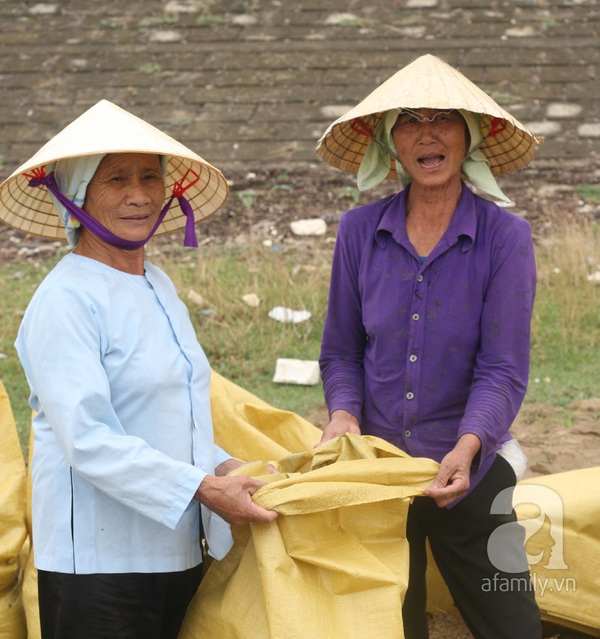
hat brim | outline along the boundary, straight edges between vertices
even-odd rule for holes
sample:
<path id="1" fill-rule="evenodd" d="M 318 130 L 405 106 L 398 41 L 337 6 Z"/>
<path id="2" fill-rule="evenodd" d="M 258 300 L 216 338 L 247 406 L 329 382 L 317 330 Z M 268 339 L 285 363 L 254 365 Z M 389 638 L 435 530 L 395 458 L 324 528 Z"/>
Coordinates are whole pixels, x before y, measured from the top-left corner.
<path id="1" fill-rule="evenodd" d="M 399 71 L 376 89 L 355 107 L 331 124 L 318 142 L 316 152 L 325 162 L 344 171 L 357 173 L 370 140 L 364 129 L 375 129 L 386 112 L 392 109 L 417 109 L 421 108 L 444 109 L 463 109 L 481 115 L 483 141 L 479 147 L 487 157 L 493 174 L 498 175 L 523 168 L 533 160 L 537 147 L 542 141 L 467 78 L 435 56 L 425 55 Z M 394 168 L 387 177 L 398 179 Z"/>
<path id="2" fill-rule="evenodd" d="M 37 167 L 44 167 L 58 160 L 95 154 L 132 153 L 144 153 L 161 155 L 167 158 L 165 180 L 167 199 L 171 197 L 174 185 L 183 180 L 183 186 L 189 185 L 184 194 L 194 211 L 196 223 L 215 213 L 226 201 L 229 191 L 227 181 L 220 171 L 195 153 L 158 129 L 107 101 L 103 100 L 79 117 L 38 151 L 32 158 L 20 167 L 0 186 L 0 219 L 20 231 L 36 236 L 52 239 L 65 239 L 65 228 L 57 213 L 47 187 L 29 187 L 30 176 Z M 185 227 L 186 217 L 175 200 L 155 234 L 171 233 Z"/>

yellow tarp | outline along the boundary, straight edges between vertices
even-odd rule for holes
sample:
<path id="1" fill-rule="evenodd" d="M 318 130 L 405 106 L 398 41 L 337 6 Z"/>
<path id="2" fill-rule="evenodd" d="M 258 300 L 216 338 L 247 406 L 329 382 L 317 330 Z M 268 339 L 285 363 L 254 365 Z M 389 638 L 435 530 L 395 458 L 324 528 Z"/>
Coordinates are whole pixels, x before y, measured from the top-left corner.
<path id="1" fill-rule="evenodd" d="M 310 638 L 331 639 L 402 637 L 401 603 L 407 584 L 408 546 L 405 536 L 406 513 L 412 496 L 422 493 L 436 474 L 438 465 L 431 460 L 410 458 L 393 446 L 375 438 L 346 435 L 317 449 L 285 458 L 279 465 L 283 475 L 258 492 L 254 501 L 267 508 L 276 509 L 281 515 L 274 524 L 243 526 L 235 530 L 236 543 L 233 551 L 222 561 L 213 563 L 188 612 L 180 639 L 262 639 L 269 637 L 280 639 Z M 255 476 L 262 473 L 256 468 Z"/>
<path id="2" fill-rule="evenodd" d="M 211 406 L 215 428 L 215 442 L 237 458 L 247 460 L 278 461 L 291 454 L 302 452 L 311 448 L 320 440 L 322 432 L 312 424 L 295 413 L 277 409 L 213 371 L 211 378 Z"/>
<path id="3" fill-rule="evenodd" d="M 28 463 L 27 486 L 26 520 L 29 537 L 27 549 L 28 553 L 24 561 L 25 566 L 22 592 L 23 604 L 25 608 L 27 627 L 27 635 L 28 639 L 40 639 L 41 635 L 38 605 L 37 576 L 37 571 L 35 567 L 32 542 L 32 484 L 29 469 L 31 469 L 31 464 L 33 452 L 33 430 L 30 431 Z"/>
<path id="4" fill-rule="evenodd" d="M 23 639 L 27 636 L 24 610 L 21 597 L 21 557 L 27 538 L 25 515 L 26 485 L 26 469 L 9 400 L 3 384 L 0 379 L 0 566 L 0 639 Z"/>
<path id="5" fill-rule="evenodd" d="M 305 639 L 402 637 L 399 602 L 404 591 L 407 564 L 403 514 L 411 495 L 418 494 L 435 473 L 436 466 L 432 461 L 411 459 L 390 445 L 375 438 L 347 436 L 314 450 L 313 445 L 320 437 L 320 430 L 295 414 L 276 409 L 213 372 L 211 391 L 217 442 L 236 457 L 277 462 L 281 475 L 269 475 L 261 463 L 246 465 L 241 471 L 271 482 L 256 495 L 256 502 L 283 513 L 273 525 L 236 526 L 234 548 L 222 562 L 213 562 L 197 596 L 191 604 L 180 639 L 218 638 Z M 519 518 L 527 526 L 527 544 L 538 601 L 544 618 L 600 637 L 600 607 L 596 606 L 600 589 L 600 467 L 547 476 L 519 483 L 516 506 Z M 14 440 L 0 451 L 3 496 L 0 523 L 0 552 L 9 562 L 0 569 L 0 580 L 9 575 L 14 606 L 0 608 L 0 629 L 10 622 L 14 631 L 0 639 L 21 639 L 26 636 L 19 592 L 15 589 L 19 552 L 25 538 L 25 510 L 24 467 L 7 398 L 0 395 L 1 434 L 4 442 Z M 39 639 L 35 575 L 30 556 L 24 587 L 29 639 Z M 428 576 L 430 611 L 446 611 L 453 603 L 434 568 Z M 545 501 L 538 507 L 526 501 L 542 496 Z M 562 522 L 561 536 L 556 522 Z"/>
<path id="6" fill-rule="evenodd" d="M 549 475 L 520 482 L 515 493 L 517 515 L 522 524 L 526 526 L 528 538 L 526 544 L 536 596 L 544 619 L 585 632 L 595 637 L 600 637 L 600 466 Z"/>

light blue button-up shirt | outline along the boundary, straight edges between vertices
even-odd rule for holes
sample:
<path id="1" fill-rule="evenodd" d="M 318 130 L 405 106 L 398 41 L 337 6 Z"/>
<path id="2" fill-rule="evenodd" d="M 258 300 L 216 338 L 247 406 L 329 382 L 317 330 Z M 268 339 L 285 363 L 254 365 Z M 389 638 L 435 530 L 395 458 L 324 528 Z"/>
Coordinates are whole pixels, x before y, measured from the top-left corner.
<path id="1" fill-rule="evenodd" d="M 34 410 L 33 499 L 33 538 L 36 567 L 44 570 L 71 573 L 164 572 L 189 569 L 202 561 L 199 540 L 200 506 L 193 497 L 202 479 L 230 456 L 214 444 L 210 402 L 210 367 L 197 339 L 186 309 L 169 278 L 157 267 L 147 263 L 145 275 L 130 275 L 83 256 L 67 254 L 38 288 L 26 312 L 15 344 L 31 388 L 30 404 Z M 212 554 L 223 557 L 232 545 L 228 524 L 202 506 L 203 525 Z"/>

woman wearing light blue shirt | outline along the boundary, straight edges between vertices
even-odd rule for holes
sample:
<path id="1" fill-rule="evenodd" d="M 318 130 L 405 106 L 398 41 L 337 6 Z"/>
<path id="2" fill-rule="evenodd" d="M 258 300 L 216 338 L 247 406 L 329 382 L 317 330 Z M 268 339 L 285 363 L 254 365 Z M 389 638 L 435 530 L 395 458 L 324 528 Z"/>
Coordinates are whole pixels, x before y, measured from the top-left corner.
<path id="1" fill-rule="evenodd" d="M 254 505 L 250 496 L 263 484 L 246 477 L 224 477 L 240 463 L 214 444 L 209 392 L 210 366 L 197 340 L 186 309 L 166 273 L 144 261 L 144 245 L 155 234 L 186 226 L 186 244 L 195 245 L 194 222 L 220 207 L 228 191 L 220 173 L 201 158 L 142 121 L 104 100 L 77 119 L 0 187 L 0 196 L 6 208 L 9 193 L 24 193 L 9 210 L 35 224 L 46 219 L 27 196 L 32 192 L 50 201 L 65 225 L 74 252 L 67 254 L 39 286 L 25 314 L 16 344 L 31 390 L 30 403 L 35 412 L 32 472 L 34 554 L 38 574 L 42 637 L 176 638 L 188 604 L 201 580 L 201 530 L 214 557 L 222 558 L 233 544 L 228 524 L 272 521 L 277 514 Z M 88 134 L 85 157 L 77 149 L 81 138 L 80 129 Z M 173 194 L 164 206 L 166 187 L 173 185 Z M 175 198 L 181 210 L 170 209 Z M 39 235 L 51 232 L 36 226 Z M 204 213 L 194 215 L 194 204 Z"/>

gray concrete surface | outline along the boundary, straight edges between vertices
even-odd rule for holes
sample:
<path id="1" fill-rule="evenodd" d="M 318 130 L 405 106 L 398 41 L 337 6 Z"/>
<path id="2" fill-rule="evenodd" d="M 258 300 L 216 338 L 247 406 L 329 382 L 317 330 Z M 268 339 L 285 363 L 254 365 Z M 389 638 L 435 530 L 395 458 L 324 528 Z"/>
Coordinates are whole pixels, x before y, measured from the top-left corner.
<path id="1" fill-rule="evenodd" d="M 421 54 L 433 53 L 457 67 L 545 140 L 536 160 L 538 164 L 564 162 L 566 170 L 577 170 L 578 163 L 599 163 L 600 149 L 600 0 L 488 0 L 294 0 L 118 0 L 52 0 L 43 3 L 2 0 L 0 7 L 0 179 L 6 177 L 60 129 L 100 99 L 107 98 L 166 131 L 221 168 L 257 169 L 276 166 L 286 168 L 320 162 L 314 152 L 316 142 L 329 123 L 389 76 Z"/>

